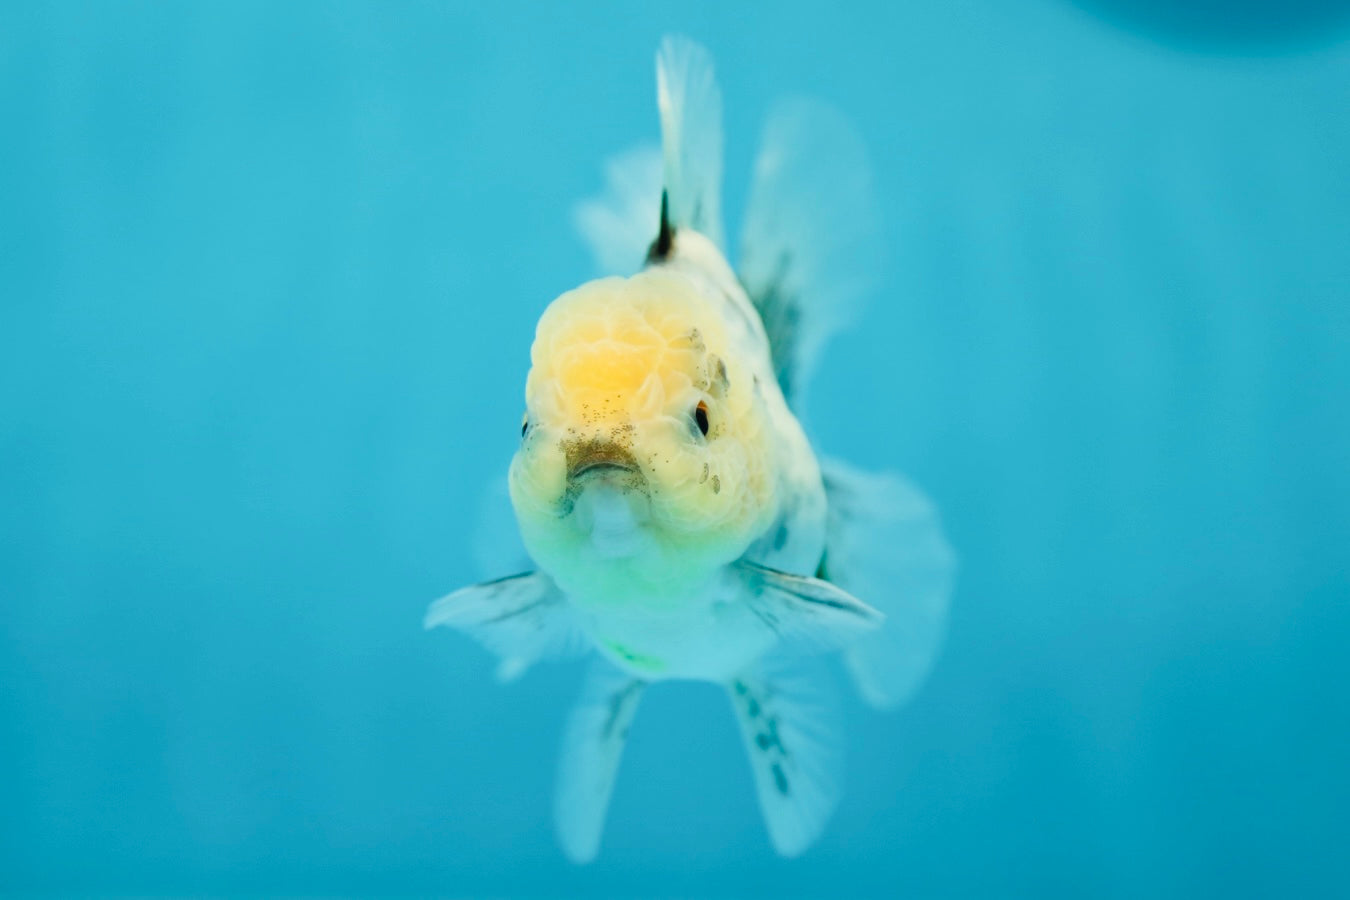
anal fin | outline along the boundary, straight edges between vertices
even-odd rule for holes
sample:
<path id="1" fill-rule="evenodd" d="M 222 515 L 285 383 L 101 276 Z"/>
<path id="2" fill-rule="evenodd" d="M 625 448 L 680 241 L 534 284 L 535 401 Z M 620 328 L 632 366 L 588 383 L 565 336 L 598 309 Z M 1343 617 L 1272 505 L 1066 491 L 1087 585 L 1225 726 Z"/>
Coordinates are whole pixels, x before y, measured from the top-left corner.
<path id="1" fill-rule="evenodd" d="M 565 728 L 559 760 L 554 800 L 554 823 L 559 842 L 568 858 L 577 863 L 591 862 L 598 853 L 608 808 L 624 746 L 646 682 L 633 677 L 604 661 L 596 660 L 588 670 L 580 697 L 570 714 Z"/>
<path id="2" fill-rule="evenodd" d="M 839 710 L 827 681 L 809 678 L 806 674 L 785 674 L 763 669 L 746 673 L 726 686 L 739 724 L 751 766 L 759 804 L 773 846 L 780 855 L 793 858 L 806 850 L 820 835 L 838 800 L 842 778 L 841 744 L 837 718 Z"/>

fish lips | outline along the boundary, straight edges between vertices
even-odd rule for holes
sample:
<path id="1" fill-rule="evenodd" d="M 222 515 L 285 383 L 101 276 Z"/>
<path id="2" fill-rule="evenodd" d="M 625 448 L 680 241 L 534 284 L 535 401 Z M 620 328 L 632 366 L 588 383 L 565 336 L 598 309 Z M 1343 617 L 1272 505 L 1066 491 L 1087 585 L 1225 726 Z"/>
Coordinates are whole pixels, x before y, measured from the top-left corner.
<path id="1" fill-rule="evenodd" d="M 628 497 L 630 503 L 649 496 L 646 478 L 637 462 L 627 450 L 614 444 L 596 442 L 587 445 L 578 452 L 568 453 L 567 486 L 561 499 L 559 513 L 564 517 L 571 516 L 583 496 L 598 490 L 603 494 Z"/>
<path id="2" fill-rule="evenodd" d="M 577 481 L 585 476 L 610 474 L 615 475 L 640 475 L 639 471 L 635 465 L 605 461 L 593 461 L 582 463 L 569 469 L 567 478 L 571 481 Z"/>
<path id="3" fill-rule="evenodd" d="M 622 445 L 611 441 L 590 441 L 583 444 L 578 444 L 567 448 L 567 477 L 570 482 L 575 482 L 584 477 L 599 475 L 629 475 L 641 478 L 641 469 L 630 451 Z"/>
<path id="4" fill-rule="evenodd" d="M 652 514 L 650 493 L 645 475 L 631 453 L 622 445 L 606 441 L 593 441 L 576 447 L 568 454 L 567 485 L 559 511 L 584 536 L 591 553 L 602 559 L 614 559 L 631 556 L 640 550 L 646 528 Z"/>

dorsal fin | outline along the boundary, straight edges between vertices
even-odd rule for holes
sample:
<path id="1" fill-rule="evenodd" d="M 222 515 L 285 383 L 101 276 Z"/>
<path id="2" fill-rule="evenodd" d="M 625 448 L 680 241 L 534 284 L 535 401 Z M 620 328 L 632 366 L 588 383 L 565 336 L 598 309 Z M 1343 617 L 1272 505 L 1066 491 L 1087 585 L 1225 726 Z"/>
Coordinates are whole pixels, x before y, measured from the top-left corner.
<path id="1" fill-rule="evenodd" d="M 657 55 L 658 103 L 662 133 L 664 193 L 660 234 L 668 238 L 682 227 L 700 232 L 724 250 L 720 200 L 723 162 L 722 107 L 720 90 L 716 82 L 711 57 L 701 45 L 681 36 L 668 36 L 663 39 Z"/>
<path id="2" fill-rule="evenodd" d="M 651 244 L 646 258 L 649 263 L 665 260 L 669 254 L 672 246 L 674 230 L 670 222 L 669 213 L 668 192 L 663 190 L 661 195 L 660 218 L 657 238 Z"/>

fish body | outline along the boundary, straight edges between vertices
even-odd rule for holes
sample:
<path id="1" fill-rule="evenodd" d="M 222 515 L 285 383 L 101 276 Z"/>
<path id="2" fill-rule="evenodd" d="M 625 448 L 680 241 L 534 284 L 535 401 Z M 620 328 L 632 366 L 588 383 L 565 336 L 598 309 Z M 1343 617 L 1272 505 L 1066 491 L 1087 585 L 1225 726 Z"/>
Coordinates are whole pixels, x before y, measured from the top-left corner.
<path id="1" fill-rule="evenodd" d="M 681 228 L 663 255 L 631 278 L 604 278 L 559 297 L 542 316 L 533 350 L 524 441 L 511 467 L 511 493 L 525 546 L 578 611 L 578 621 L 598 650 L 617 666 L 649 680 L 688 678 L 722 681 L 740 671 L 773 646 L 773 634 L 738 597 L 745 580 L 733 564 L 743 560 L 779 571 L 812 574 L 824 552 L 826 501 L 819 466 L 808 440 L 775 381 L 768 338 L 750 300 L 715 245 L 699 232 Z M 701 434 L 699 414 L 710 430 Z"/>
<path id="2" fill-rule="evenodd" d="M 531 350 L 522 438 L 507 480 L 516 523 L 534 569 L 456 591 L 432 605 L 425 622 L 468 632 L 502 657 L 500 674 L 509 680 L 543 658 L 592 651 L 597 655 L 565 732 L 554 801 L 556 831 L 568 856 L 583 863 L 596 855 L 624 741 L 645 687 L 672 678 L 723 684 L 741 726 L 770 838 L 782 855 L 799 854 L 817 838 L 838 798 L 838 740 L 824 684 L 801 677 L 800 659 L 813 652 L 841 650 L 864 698 L 879 708 L 904 702 L 926 675 L 939 647 L 954 562 L 930 502 L 896 475 L 871 475 L 817 456 L 793 408 L 825 337 L 843 322 L 863 268 L 856 255 L 872 219 L 865 156 L 844 119 L 816 104 L 790 104 L 772 115 L 754 177 L 740 261 L 734 269 L 723 251 L 720 215 L 721 101 L 706 50 L 684 39 L 666 39 L 658 55 L 657 76 L 663 140 L 659 166 L 638 152 L 611 169 L 611 196 L 583 207 L 578 218 L 601 262 L 642 257 L 640 272 L 594 280 L 558 296 L 542 314 Z"/>

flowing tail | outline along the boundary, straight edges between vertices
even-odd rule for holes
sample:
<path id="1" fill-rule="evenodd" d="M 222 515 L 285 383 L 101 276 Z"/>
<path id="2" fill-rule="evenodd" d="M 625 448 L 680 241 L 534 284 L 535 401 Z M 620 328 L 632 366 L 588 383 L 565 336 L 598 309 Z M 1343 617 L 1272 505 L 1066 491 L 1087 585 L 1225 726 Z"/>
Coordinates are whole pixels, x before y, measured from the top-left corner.
<path id="1" fill-rule="evenodd" d="M 846 117 L 823 102 L 801 98 L 781 101 L 769 113 L 755 165 L 741 240 L 737 273 L 764 323 L 781 389 L 799 415 L 803 405 L 803 393 L 827 339 L 853 321 L 876 282 L 881 266 L 880 221 L 865 144 Z"/>
<path id="2" fill-rule="evenodd" d="M 945 537 L 934 505 L 914 486 L 898 475 L 865 473 L 835 459 L 821 462 L 828 501 L 826 550 L 823 577 L 887 615 L 882 628 L 863 636 L 845 651 L 846 664 L 864 699 L 872 706 L 884 709 L 899 707 L 913 696 L 931 669 L 942 644 L 956 568 L 956 557 Z"/>

